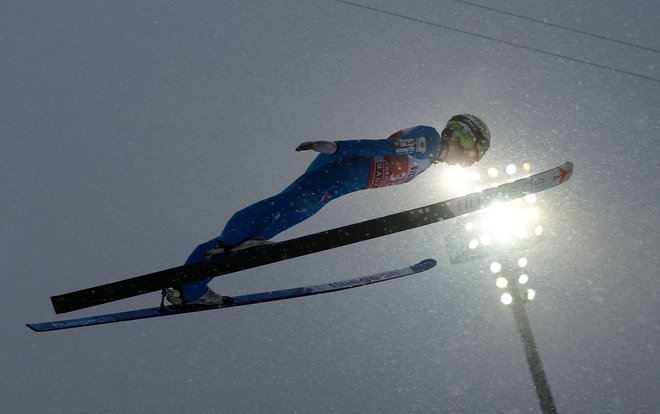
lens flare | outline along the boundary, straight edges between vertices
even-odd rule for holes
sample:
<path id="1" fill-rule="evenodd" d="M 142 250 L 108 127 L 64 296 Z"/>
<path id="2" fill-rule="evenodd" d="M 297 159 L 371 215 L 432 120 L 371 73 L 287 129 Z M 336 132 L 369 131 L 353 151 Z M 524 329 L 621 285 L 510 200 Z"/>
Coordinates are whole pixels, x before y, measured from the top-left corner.
<path id="1" fill-rule="evenodd" d="M 537 230 L 540 217 L 540 211 L 538 207 L 527 204 L 520 200 L 503 203 L 498 203 L 483 211 L 476 223 L 471 225 L 471 229 L 478 228 L 482 234 L 482 238 L 487 235 L 493 240 L 499 243 L 508 243 L 517 240 L 526 239 L 533 234 L 540 235 L 538 232 L 543 230 Z M 482 244 L 486 244 L 482 239 Z"/>
<path id="2" fill-rule="evenodd" d="M 445 169 L 444 174 L 443 181 L 451 186 L 455 188 L 462 189 L 467 189 L 470 183 L 470 179 L 469 174 L 464 168 L 457 166 L 450 166 Z"/>

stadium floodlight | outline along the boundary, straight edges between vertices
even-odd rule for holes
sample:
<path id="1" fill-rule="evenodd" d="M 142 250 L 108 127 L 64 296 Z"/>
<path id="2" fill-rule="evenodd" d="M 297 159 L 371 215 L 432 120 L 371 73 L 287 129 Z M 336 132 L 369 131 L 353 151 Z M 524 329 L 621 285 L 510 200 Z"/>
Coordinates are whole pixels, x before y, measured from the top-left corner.
<path id="1" fill-rule="evenodd" d="M 530 371 L 543 414 L 556 413 L 556 409 L 526 313 L 526 304 L 536 298 L 536 290 L 524 287 L 529 281 L 528 258 L 511 256 L 514 244 L 522 249 L 527 245 L 541 241 L 544 228 L 540 222 L 542 218 L 536 195 L 532 194 L 519 199 L 493 205 L 472 217 L 464 225 L 466 233 L 463 237 L 451 237 L 447 247 L 452 263 L 458 263 L 480 257 L 502 257 L 501 262 L 491 260 L 489 267 L 492 274 L 496 275 L 495 285 L 501 290 L 500 301 L 512 311 L 522 340 Z M 518 172 L 530 173 L 532 167 L 529 162 L 524 162 L 519 169 L 515 164 L 508 164 L 501 173 L 497 168 L 488 168 L 484 181 L 477 183 L 482 177 L 476 172 L 461 172 L 452 170 L 447 172 L 454 185 L 465 189 L 465 184 L 481 187 L 472 191 L 480 191 L 485 188 L 493 187 L 496 180 L 509 179 Z"/>

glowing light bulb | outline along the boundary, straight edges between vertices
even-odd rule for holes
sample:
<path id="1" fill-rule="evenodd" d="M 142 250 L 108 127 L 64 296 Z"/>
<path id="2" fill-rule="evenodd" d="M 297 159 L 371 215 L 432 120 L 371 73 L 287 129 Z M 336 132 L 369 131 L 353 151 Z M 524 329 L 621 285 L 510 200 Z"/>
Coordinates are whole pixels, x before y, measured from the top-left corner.
<path id="1" fill-rule="evenodd" d="M 505 293 L 501 295 L 501 302 L 506 305 L 510 305 L 513 301 L 513 299 L 512 295 L 508 293 Z"/>
<path id="2" fill-rule="evenodd" d="M 492 262 L 490 265 L 490 269 L 492 273 L 499 273 L 501 270 L 501 264 L 497 262 Z"/>
<path id="3" fill-rule="evenodd" d="M 477 248 L 479 245 L 479 241 L 477 239 L 473 239 L 469 241 L 468 247 L 473 250 Z"/>
<path id="4" fill-rule="evenodd" d="M 513 175 L 516 173 L 517 169 L 515 165 L 514 164 L 511 164 L 507 165 L 505 170 L 507 174 L 512 175 Z"/>
<path id="5" fill-rule="evenodd" d="M 527 266 L 528 262 L 528 260 L 527 259 L 523 257 L 518 260 L 518 266 L 522 268 L 525 268 Z"/>
<path id="6" fill-rule="evenodd" d="M 521 284 L 525 284 L 527 283 L 529 279 L 528 275 L 524 274 L 523 274 L 519 276 L 518 281 Z"/>
<path id="7" fill-rule="evenodd" d="M 492 167 L 487 170 L 487 175 L 492 178 L 495 178 L 499 176 L 499 171 L 495 168 Z"/>
<path id="8" fill-rule="evenodd" d="M 496 286 L 499 288 L 505 288 L 508 286 L 508 282 L 506 278 L 502 277 L 500 277 L 496 279 Z"/>
<path id="9" fill-rule="evenodd" d="M 528 289 L 527 292 L 527 299 L 530 300 L 530 301 L 535 299 L 536 295 L 536 291 L 533 289 Z"/>

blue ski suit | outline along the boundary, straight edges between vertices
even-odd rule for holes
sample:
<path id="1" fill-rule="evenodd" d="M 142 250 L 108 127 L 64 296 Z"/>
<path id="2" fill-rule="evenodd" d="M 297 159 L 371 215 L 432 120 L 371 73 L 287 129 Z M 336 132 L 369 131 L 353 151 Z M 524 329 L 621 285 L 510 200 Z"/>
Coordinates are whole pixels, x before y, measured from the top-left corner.
<path id="1" fill-rule="evenodd" d="M 302 175 L 280 193 L 249 206 L 235 213 L 227 223 L 220 236 L 198 246 L 187 259 L 186 264 L 198 263 L 205 261 L 205 252 L 211 248 L 219 241 L 229 245 L 237 244 L 251 237 L 259 237 L 269 239 L 312 216 L 329 202 L 342 196 L 363 189 L 369 189 L 401 184 L 411 181 L 431 165 L 431 157 L 440 151 L 442 144 L 441 138 L 435 128 L 420 125 L 399 131 L 386 139 L 372 140 L 355 140 L 337 141 L 337 151 L 333 154 L 319 154 Z M 196 299 L 205 293 L 207 284 L 213 278 L 208 278 L 181 286 L 184 298 L 189 301 Z"/>

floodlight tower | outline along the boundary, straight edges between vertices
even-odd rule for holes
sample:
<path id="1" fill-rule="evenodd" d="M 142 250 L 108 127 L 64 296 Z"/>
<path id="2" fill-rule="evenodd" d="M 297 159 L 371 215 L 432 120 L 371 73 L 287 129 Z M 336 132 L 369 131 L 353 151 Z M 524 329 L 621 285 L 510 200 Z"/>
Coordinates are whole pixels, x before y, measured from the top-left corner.
<path id="1" fill-rule="evenodd" d="M 478 215 L 476 221 L 469 221 L 464 224 L 466 238 L 459 237 L 447 240 L 447 247 L 451 263 L 458 263 L 486 257 L 507 257 L 515 247 L 520 248 L 529 247 L 541 241 L 544 230 L 539 221 L 540 214 L 536 202 L 536 196 L 532 195 L 520 200 L 493 207 Z M 524 285 L 528 282 L 526 257 L 516 260 L 505 259 L 504 267 L 498 262 L 491 262 L 490 269 L 493 274 L 501 274 L 496 281 L 496 285 L 506 291 L 501 297 L 502 303 L 511 307 L 522 342 L 542 412 L 546 414 L 557 412 L 549 385 L 547 380 L 525 308 L 525 304 L 534 299 L 536 292 L 532 289 L 527 289 L 523 297 L 520 285 Z M 500 178 L 500 172 L 494 168 L 489 168 L 486 175 L 493 180 Z M 511 163 L 504 170 L 507 176 L 512 176 L 518 172 L 518 168 Z M 531 172 L 531 164 L 522 163 L 522 173 Z M 476 173 L 474 181 L 480 180 L 480 175 Z"/>
<path id="2" fill-rule="evenodd" d="M 535 297 L 535 290 L 528 289 L 524 297 L 521 293 L 521 289 L 519 285 L 527 283 L 527 274 L 516 275 L 517 268 L 508 264 L 503 273 L 496 281 L 497 286 L 506 290 L 501 299 L 502 303 L 511 307 L 519 334 L 520 334 L 529 368 L 541 409 L 544 414 L 557 413 L 556 408 L 534 337 L 526 310 L 525 305 Z M 493 262 L 490 269 L 494 273 L 500 273 L 502 268 L 499 263 Z M 518 261 L 518 267 L 524 269 L 527 264 L 527 259 L 521 257 Z"/>

